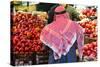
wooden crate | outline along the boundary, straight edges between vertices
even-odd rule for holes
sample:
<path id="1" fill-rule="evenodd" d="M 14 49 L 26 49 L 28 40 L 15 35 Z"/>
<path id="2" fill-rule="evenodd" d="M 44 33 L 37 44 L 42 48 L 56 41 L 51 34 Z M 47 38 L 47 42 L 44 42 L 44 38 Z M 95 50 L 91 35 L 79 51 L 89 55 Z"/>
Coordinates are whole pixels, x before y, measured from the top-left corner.
<path id="1" fill-rule="evenodd" d="M 84 44 L 90 43 L 98 40 L 96 39 L 98 38 L 92 38 L 85 36 L 84 39 Z"/>

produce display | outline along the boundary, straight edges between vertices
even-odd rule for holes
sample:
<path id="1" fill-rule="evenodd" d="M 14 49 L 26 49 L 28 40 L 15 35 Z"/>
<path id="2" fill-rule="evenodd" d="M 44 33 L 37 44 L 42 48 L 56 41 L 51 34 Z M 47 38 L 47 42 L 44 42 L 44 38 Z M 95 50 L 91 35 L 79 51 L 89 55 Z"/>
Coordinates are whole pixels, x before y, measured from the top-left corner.
<path id="1" fill-rule="evenodd" d="M 34 52 L 39 52 L 43 50 L 43 43 L 39 40 L 41 39 L 39 39 L 42 28 L 45 26 L 45 22 L 40 18 L 36 15 L 33 15 L 29 13 L 18 13 L 20 12 L 16 13 L 16 14 L 12 16 L 13 20 L 12 25 L 12 37 L 11 35 L 12 39 L 12 43 L 14 55 L 15 54 L 24 55 L 22 54 L 27 55 L 28 55 Z"/>
<path id="2" fill-rule="evenodd" d="M 48 4 L 49 3 L 45 3 L 39 2 L 39 3 L 24 1 L 26 2 L 17 1 L 19 2 L 15 1 L 17 2 L 11 2 L 11 65 L 17 66 L 15 65 L 29 65 L 46 64 L 50 64 L 48 63 L 50 48 L 48 46 L 44 45 L 44 43 L 40 41 L 40 34 L 42 30 L 46 24 L 49 24 L 48 19 L 49 18 L 51 18 L 48 16 L 49 10 L 50 9 L 52 8 L 50 7 L 47 9 L 48 8 L 45 8 L 46 10 L 41 10 L 38 5 L 40 5 L 40 7 L 48 5 Z M 85 6 L 70 4 L 64 4 L 64 6 L 66 9 L 66 11 L 68 6 L 69 6 L 75 9 L 70 9 L 70 7 L 69 8 L 67 12 L 69 11 L 69 15 L 70 17 L 72 16 L 74 17 L 69 19 L 75 20 L 83 29 L 84 31 L 84 38 L 83 53 L 82 62 L 86 60 L 87 61 L 91 61 L 97 60 L 97 28 L 97 13 L 96 6 Z M 76 47 L 76 49 L 77 61 L 80 62 L 79 56 L 79 52 L 78 51 Z M 77 16 L 75 16 L 73 15 L 77 13 Z M 53 3 L 52 5 L 58 5 Z M 72 11 L 70 14 L 70 10 Z M 49 4 L 50 6 L 50 2 Z M 41 3 L 43 4 L 40 4 Z"/>
<path id="3" fill-rule="evenodd" d="M 97 57 L 97 42 L 93 42 L 91 43 L 85 44 L 83 48 L 83 56 L 89 59 L 96 59 Z"/>
<path id="4" fill-rule="evenodd" d="M 88 16 L 86 17 L 95 16 L 96 12 L 96 9 L 95 8 L 91 9 L 89 8 L 87 8 L 83 10 L 82 13 L 82 14 Z"/>
<path id="5" fill-rule="evenodd" d="M 93 38 L 97 37 L 97 33 L 95 32 L 97 32 L 96 28 L 97 24 L 95 21 L 88 21 L 80 23 L 79 22 L 80 26 L 82 26 L 85 30 L 84 35 L 85 33 L 88 37 Z"/>
<path id="6" fill-rule="evenodd" d="M 97 36 L 97 21 L 94 20 L 97 20 L 96 16 L 97 18 L 96 14 L 97 16 L 97 12 L 96 8 L 92 7 L 91 8 L 89 7 L 86 8 L 80 11 L 80 16 L 79 14 L 80 19 L 79 23 L 81 27 L 82 26 L 84 29 L 84 33 L 86 37 L 94 39 L 92 38 L 95 38 L 96 40 Z"/>
<path id="7" fill-rule="evenodd" d="M 79 24 L 84 30 L 84 41 L 83 54 L 83 59 L 84 57 L 83 61 L 91 61 L 92 59 L 92 61 L 97 59 L 97 18 L 96 14 L 97 16 L 97 12 L 96 8 L 92 7 L 91 8 L 89 7 L 84 8 L 86 9 L 80 10 L 80 14 L 79 17 L 80 19 Z"/>

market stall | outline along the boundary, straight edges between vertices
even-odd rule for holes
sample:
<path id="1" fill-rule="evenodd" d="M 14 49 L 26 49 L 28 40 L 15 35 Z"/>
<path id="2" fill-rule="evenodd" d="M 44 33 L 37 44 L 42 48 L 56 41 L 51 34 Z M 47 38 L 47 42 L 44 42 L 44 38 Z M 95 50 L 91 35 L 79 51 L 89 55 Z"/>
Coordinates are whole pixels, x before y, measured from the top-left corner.
<path id="1" fill-rule="evenodd" d="M 97 60 L 97 12 L 96 8 L 98 7 L 93 6 L 91 7 L 86 7 L 82 10 L 80 12 L 80 17 L 79 15 L 80 19 L 80 22 L 79 20 L 80 27 L 81 25 L 84 29 L 84 36 L 85 34 L 84 39 L 84 44 L 85 44 L 83 49 L 84 61 L 90 61 Z"/>
<path id="2" fill-rule="evenodd" d="M 15 2 L 13 3 L 12 3 L 14 8 L 12 9 L 11 18 L 12 18 L 11 25 L 11 40 L 12 38 L 11 43 L 12 43 L 11 48 L 11 52 L 12 58 L 11 56 L 12 60 L 11 58 L 12 62 L 10 63 L 13 65 L 25 65 L 29 64 L 27 65 L 31 64 L 29 65 L 34 64 L 47 63 L 47 61 L 45 61 L 45 57 L 46 58 L 48 58 L 48 49 L 43 46 L 43 43 L 39 40 L 40 34 L 40 33 L 42 29 L 47 23 L 47 13 L 45 12 L 40 11 L 36 11 L 35 7 L 36 7 L 34 3 L 32 7 L 32 3 L 31 5 L 26 5 L 30 3 L 24 2 Z M 43 62 L 42 60 L 41 62 L 39 59 L 43 59 L 44 58 Z"/>
<path id="3" fill-rule="evenodd" d="M 48 64 L 48 62 L 49 48 L 45 46 L 44 45 L 40 40 L 40 34 L 42 30 L 48 23 L 48 12 L 51 7 L 46 10 L 40 11 L 39 8 L 42 5 L 39 5 L 39 3 L 29 2 L 21 2 L 17 1 L 19 2 L 12 2 L 11 5 L 11 56 L 11 64 L 14 65 L 24 65 L 41 64 Z M 76 10 L 77 18 L 76 17 L 72 18 L 82 27 L 83 27 L 84 31 L 84 39 L 83 56 L 83 60 L 81 61 L 86 61 L 97 60 L 97 11 L 95 6 L 91 7 L 84 6 L 86 7 L 79 9 L 78 5 L 74 5 L 70 7 L 74 8 L 70 10 L 73 12 L 69 12 L 73 14 L 74 13 L 73 9 Z M 78 56 L 78 52 L 76 50 L 76 52 Z M 55 5 L 53 4 L 52 4 L 50 5 Z M 80 61 L 79 59 L 78 62 Z M 67 10 L 69 10 L 68 8 Z M 37 6 L 38 5 L 38 8 Z"/>

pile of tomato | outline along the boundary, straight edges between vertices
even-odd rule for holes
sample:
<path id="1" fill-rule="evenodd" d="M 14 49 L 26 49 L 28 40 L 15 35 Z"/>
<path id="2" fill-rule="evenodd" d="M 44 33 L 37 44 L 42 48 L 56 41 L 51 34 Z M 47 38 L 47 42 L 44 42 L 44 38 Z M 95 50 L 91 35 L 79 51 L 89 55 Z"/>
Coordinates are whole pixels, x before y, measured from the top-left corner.
<path id="1" fill-rule="evenodd" d="M 40 35 L 41 31 L 45 25 L 45 22 L 40 18 L 36 15 L 33 15 L 29 13 L 21 13 L 19 12 L 14 15 L 12 15 L 13 20 L 12 18 L 11 34 L 13 52 L 16 54 L 22 54 L 20 55 L 26 54 L 30 54 L 34 52 L 39 52 L 43 50 L 43 44 L 40 40 Z"/>
<path id="2" fill-rule="evenodd" d="M 83 50 L 83 56 L 85 57 L 92 58 L 94 58 L 92 59 L 97 58 L 97 42 L 93 42 L 91 43 L 85 44 Z"/>

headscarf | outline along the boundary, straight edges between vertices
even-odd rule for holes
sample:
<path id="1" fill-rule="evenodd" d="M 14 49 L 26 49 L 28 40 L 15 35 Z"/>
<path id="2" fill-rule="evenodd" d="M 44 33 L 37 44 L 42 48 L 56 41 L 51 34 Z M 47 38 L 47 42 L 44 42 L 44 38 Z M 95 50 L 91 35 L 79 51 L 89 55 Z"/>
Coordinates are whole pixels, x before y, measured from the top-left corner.
<path id="1" fill-rule="evenodd" d="M 60 59 L 62 55 L 66 55 L 69 51 L 71 47 L 72 47 L 76 40 L 77 40 L 78 47 L 79 53 L 80 58 L 82 58 L 82 53 L 83 55 L 82 49 L 84 42 L 83 29 L 75 22 L 71 20 L 70 20 L 69 16 L 67 12 L 65 12 L 65 8 L 63 6 L 59 6 L 55 8 L 55 12 L 54 21 L 50 24 L 49 24 L 46 26 L 44 28 L 41 33 L 40 38 L 41 41 L 46 45 L 52 49 L 54 53 L 54 58 L 56 59 Z"/>

